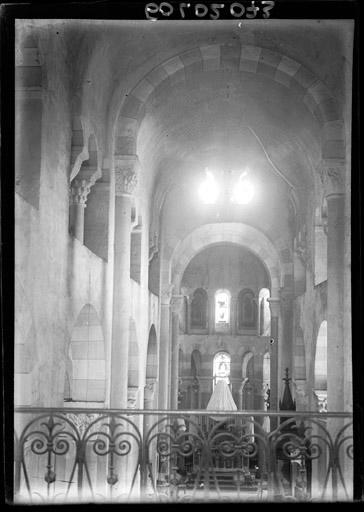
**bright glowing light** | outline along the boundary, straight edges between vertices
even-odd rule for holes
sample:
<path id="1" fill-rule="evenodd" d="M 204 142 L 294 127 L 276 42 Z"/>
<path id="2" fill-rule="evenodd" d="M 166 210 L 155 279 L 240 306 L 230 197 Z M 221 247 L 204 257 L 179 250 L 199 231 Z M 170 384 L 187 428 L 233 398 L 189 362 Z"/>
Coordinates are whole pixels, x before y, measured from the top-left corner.
<path id="1" fill-rule="evenodd" d="M 204 181 L 199 188 L 199 196 L 203 203 L 208 204 L 215 204 L 219 194 L 218 186 L 212 173 L 206 169 L 206 177 Z"/>
<path id="2" fill-rule="evenodd" d="M 254 195 L 254 188 L 251 182 L 247 178 L 247 172 L 243 172 L 240 176 L 238 182 L 234 188 L 231 200 L 235 203 L 240 204 L 248 204 L 252 199 Z"/>

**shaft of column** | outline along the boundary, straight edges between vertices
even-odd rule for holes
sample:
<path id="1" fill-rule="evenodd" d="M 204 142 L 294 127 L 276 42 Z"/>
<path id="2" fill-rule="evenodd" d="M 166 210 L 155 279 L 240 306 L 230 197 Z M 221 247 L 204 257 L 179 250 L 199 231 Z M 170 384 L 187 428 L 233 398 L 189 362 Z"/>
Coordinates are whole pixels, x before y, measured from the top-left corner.
<path id="1" fill-rule="evenodd" d="M 171 409 L 174 410 L 178 408 L 178 343 L 179 321 L 179 317 L 178 313 L 174 312 L 172 314 L 172 337 L 171 372 Z"/>
<path id="2" fill-rule="evenodd" d="M 327 308 L 328 312 L 327 319 L 327 398 L 328 412 L 344 411 L 344 351 L 343 326 L 343 295 L 344 249 L 344 194 L 332 194 L 327 196 L 327 213 L 328 217 L 327 234 L 327 276 L 328 280 L 327 299 Z"/>
<path id="3" fill-rule="evenodd" d="M 81 203 L 75 203 L 71 205 L 70 217 L 71 231 L 75 238 L 77 238 L 83 245 L 84 239 L 84 217 L 85 205 Z"/>
<path id="4" fill-rule="evenodd" d="M 170 307 L 169 303 L 162 303 L 161 305 L 160 326 L 160 340 L 159 363 L 159 394 L 158 409 L 168 409 L 168 391 L 169 361 L 169 351 L 170 311 Z"/>
<path id="5" fill-rule="evenodd" d="M 129 339 L 130 305 L 130 229 L 131 207 L 131 198 L 127 196 L 116 197 L 115 212 L 115 234 L 114 257 L 114 283 L 113 306 L 112 345 L 111 376 L 111 397 L 110 406 L 117 408 L 127 408 L 128 361 Z"/>
<path id="6" fill-rule="evenodd" d="M 115 161 L 115 221 L 114 254 L 113 300 L 112 336 L 111 357 L 110 408 L 127 408 L 128 392 L 128 370 L 129 338 L 131 307 L 130 292 L 130 253 L 131 209 L 132 200 L 131 196 L 137 184 L 137 175 L 136 170 L 137 160 L 136 156 L 118 156 Z"/>
<path id="7" fill-rule="evenodd" d="M 178 368 L 179 346 L 179 323 L 180 315 L 182 311 L 184 298 L 182 295 L 174 295 L 171 300 L 172 319 L 171 340 L 171 409 L 178 409 Z"/>
<path id="8" fill-rule="evenodd" d="M 279 358 L 278 377 L 279 375 L 278 397 L 281 397 L 283 391 L 284 383 L 282 378 L 287 367 L 289 371 L 289 375 L 292 375 L 293 351 L 293 295 L 290 290 L 283 289 L 281 292 L 281 315 L 282 327 L 281 332 L 282 334 L 279 345 Z"/>
<path id="9" fill-rule="evenodd" d="M 269 347 L 270 359 L 270 412 L 278 412 L 278 358 L 279 354 L 278 349 L 279 316 L 280 304 L 280 300 L 275 298 L 268 299 L 271 312 L 271 338 Z M 277 425 L 277 420 L 272 417 L 270 422 L 272 431 Z"/>

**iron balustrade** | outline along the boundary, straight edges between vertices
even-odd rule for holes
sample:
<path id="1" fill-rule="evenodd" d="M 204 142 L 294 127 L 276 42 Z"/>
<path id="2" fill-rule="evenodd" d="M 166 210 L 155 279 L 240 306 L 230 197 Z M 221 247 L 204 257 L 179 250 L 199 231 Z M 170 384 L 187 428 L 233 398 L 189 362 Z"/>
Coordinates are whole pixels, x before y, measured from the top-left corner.
<path id="1" fill-rule="evenodd" d="M 14 503 L 55 502 L 126 502 L 275 501 L 299 501 L 352 500 L 352 462 L 353 456 L 352 415 L 348 413 L 237 411 L 231 412 L 192 410 L 167 411 L 163 410 L 57 408 L 19 408 L 15 409 Z"/>

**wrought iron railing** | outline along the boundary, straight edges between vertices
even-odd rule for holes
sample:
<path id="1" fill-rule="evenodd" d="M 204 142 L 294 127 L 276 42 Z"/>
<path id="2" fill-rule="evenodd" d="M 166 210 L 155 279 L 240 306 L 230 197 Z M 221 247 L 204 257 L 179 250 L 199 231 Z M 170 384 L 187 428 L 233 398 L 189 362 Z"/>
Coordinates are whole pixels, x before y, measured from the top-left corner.
<path id="1" fill-rule="evenodd" d="M 267 501 L 284 500 L 299 501 L 352 500 L 352 467 L 353 451 L 351 414 L 331 413 L 286 412 L 272 413 L 252 411 L 241 412 L 187 411 L 79 409 L 70 408 L 56 409 L 16 408 L 15 417 L 14 497 L 16 503 L 52 502 L 56 503 L 88 501 L 126 502 L 201 501 Z"/>

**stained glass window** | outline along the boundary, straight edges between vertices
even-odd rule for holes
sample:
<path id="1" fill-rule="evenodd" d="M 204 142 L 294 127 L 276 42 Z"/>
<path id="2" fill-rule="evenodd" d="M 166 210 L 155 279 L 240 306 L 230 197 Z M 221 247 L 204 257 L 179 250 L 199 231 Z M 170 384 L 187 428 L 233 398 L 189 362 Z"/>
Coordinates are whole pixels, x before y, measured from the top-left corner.
<path id="1" fill-rule="evenodd" d="M 224 326 L 230 323 L 230 295 L 227 291 L 223 290 L 216 292 L 215 298 L 215 322 L 217 325 Z"/>

